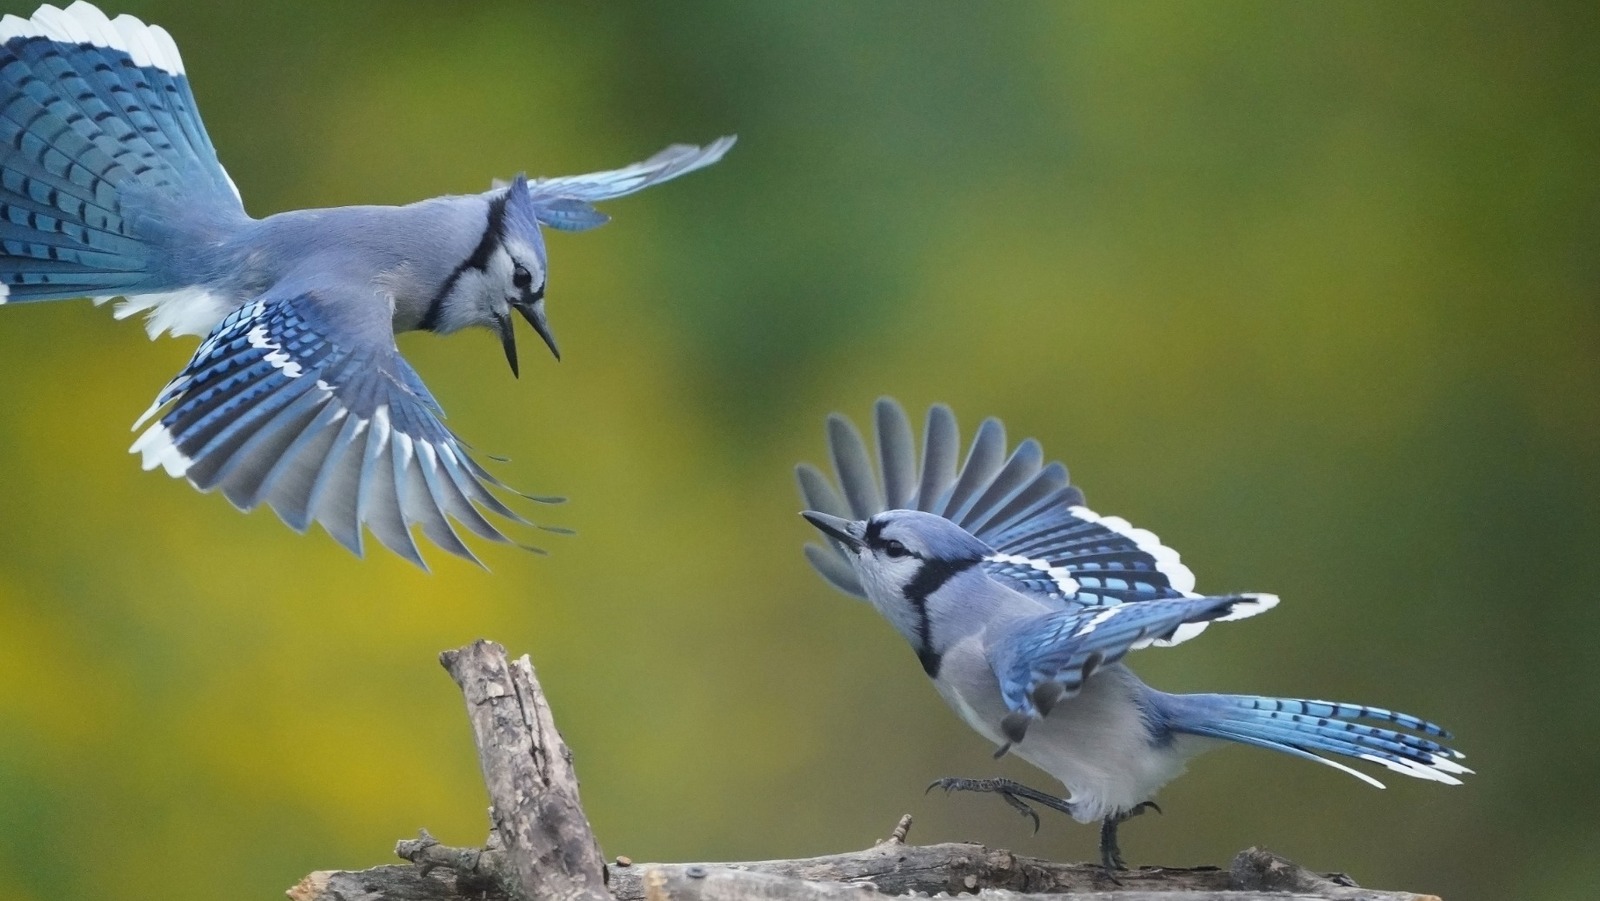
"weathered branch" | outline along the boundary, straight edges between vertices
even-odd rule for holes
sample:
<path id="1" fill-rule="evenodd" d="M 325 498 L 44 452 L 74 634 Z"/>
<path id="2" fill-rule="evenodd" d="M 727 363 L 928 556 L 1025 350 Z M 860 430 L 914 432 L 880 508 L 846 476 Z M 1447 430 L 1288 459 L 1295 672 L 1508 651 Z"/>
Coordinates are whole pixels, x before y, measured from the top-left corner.
<path id="1" fill-rule="evenodd" d="M 570 752 L 562 741 L 527 657 L 508 663 L 503 647 L 481 641 L 440 657 L 465 696 L 492 805 L 493 831 L 485 848 L 451 848 L 427 835 L 398 843 L 395 853 L 411 863 L 356 871 L 323 871 L 310 874 L 287 893 L 293 901 L 727 901 L 738 898 L 780 901 L 860 901 L 868 890 L 889 895 L 972 894 L 982 901 L 1146 901 L 1210 901 L 1429 901 L 1432 896 L 1361 889 L 1341 875 L 1321 876 L 1256 847 L 1237 854 L 1229 869 L 1143 867 L 1120 875 L 1121 886 L 1111 882 L 1099 865 L 1054 863 L 972 844 L 907 845 L 910 816 L 903 816 L 887 840 L 862 851 L 803 859 L 736 863 L 634 864 L 622 857 L 608 871 L 579 801 Z"/>
<path id="2" fill-rule="evenodd" d="M 552 715 L 526 655 L 508 663 L 503 646 L 482 639 L 458 650 L 444 652 L 439 659 L 464 694 L 491 803 L 491 818 L 506 864 L 498 874 L 513 896 L 524 901 L 610 901 L 600 849 L 579 800 L 577 780 L 569 750 L 558 733 Z"/>
<path id="3" fill-rule="evenodd" d="M 924 846 L 887 842 L 865 850 L 816 858 L 733 863 L 669 864 L 645 863 L 611 867 L 610 888 L 617 901 L 690 901 L 742 897 L 813 901 L 847 897 L 859 901 L 864 887 L 889 895 L 974 893 L 986 901 L 1025 897 L 1030 901 L 1056 901 L 1066 896 L 1083 901 L 1150 901 L 1180 897 L 1185 901 L 1255 901 L 1315 898 L 1334 901 L 1429 901 L 1433 896 L 1355 888 L 1344 876 L 1320 876 L 1259 848 L 1237 854 L 1229 869 L 1143 867 L 1121 874 L 1122 887 L 1111 884 L 1098 864 L 1055 863 L 973 844 L 952 843 Z M 386 866 L 363 871 L 313 874 L 290 894 L 297 901 L 509 901 L 509 896 L 493 885 L 484 892 L 483 876 L 499 867 L 499 853 L 406 842 L 401 856 L 435 867 L 426 873 L 419 866 Z"/>

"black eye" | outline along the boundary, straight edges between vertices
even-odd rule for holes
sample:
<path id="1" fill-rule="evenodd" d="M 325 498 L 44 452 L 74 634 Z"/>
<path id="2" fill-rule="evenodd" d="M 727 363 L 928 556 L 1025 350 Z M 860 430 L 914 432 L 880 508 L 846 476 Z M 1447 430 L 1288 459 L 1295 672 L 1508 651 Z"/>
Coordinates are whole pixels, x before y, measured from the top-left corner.
<path id="1" fill-rule="evenodd" d="M 526 268 L 519 264 L 514 269 L 512 277 L 512 282 L 514 286 L 520 289 L 525 289 L 531 286 L 533 279 L 531 274 Z"/>
<path id="2" fill-rule="evenodd" d="M 910 552 L 902 543 L 897 540 L 891 539 L 884 543 L 884 551 L 889 557 L 896 558 L 907 556 Z"/>

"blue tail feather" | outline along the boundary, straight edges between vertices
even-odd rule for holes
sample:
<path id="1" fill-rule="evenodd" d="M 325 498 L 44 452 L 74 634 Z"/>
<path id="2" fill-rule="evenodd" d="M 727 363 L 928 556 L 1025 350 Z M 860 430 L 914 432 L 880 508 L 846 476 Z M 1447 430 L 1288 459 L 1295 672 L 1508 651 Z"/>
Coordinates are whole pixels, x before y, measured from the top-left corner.
<path id="1" fill-rule="evenodd" d="M 1410 715 L 1369 706 L 1325 701 L 1211 694 L 1157 695 L 1157 708 L 1166 726 L 1174 732 L 1223 739 L 1273 750 L 1332 766 L 1382 788 L 1378 781 L 1347 766 L 1318 756 L 1318 751 L 1366 761 L 1415 777 L 1457 785 L 1458 776 L 1472 771 L 1456 762 L 1465 755 L 1436 741 L 1394 730 L 1354 722 L 1363 719 L 1389 722 L 1406 729 L 1448 739 L 1450 734 L 1440 726 Z"/>

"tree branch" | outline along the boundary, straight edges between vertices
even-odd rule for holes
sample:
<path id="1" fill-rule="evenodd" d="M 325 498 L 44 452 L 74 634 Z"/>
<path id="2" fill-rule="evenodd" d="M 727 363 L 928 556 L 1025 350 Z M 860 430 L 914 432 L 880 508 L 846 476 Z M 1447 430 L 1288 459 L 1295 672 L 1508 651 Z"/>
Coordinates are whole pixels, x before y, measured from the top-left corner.
<path id="1" fill-rule="evenodd" d="M 464 694 L 491 802 L 492 833 L 485 848 L 451 848 L 426 833 L 398 843 L 395 853 L 411 863 L 354 871 L 313 872 L 287 893 L 292 901 L 731 901 L 736 898 L 781 901 L 862 901 L 865 889 L 889 895 L 969 894 L 986 901 L 1180 901 L 1216 901 L 1438 901 L 1431 896 L 1361 889 L 1343 875 L 1320 876 L 1257 847 L 1238 853 L 1228 869 L 1144 867 L 1120 874 L 1121 886 L 1110 881 L 1099 865 L 1055 863 L 973 844 L 907 845 L 911 816 L 903 816 L 887 839 L 866 850 L 814 858 L 736 863 L 634 864 L 622 857 L 608 870 L 581 806 L 570 752 L 560 737 L 527 656 L 508 663 L 502 646 L 483 640 L 440 657 Z"/>
<path id="2" fill-rule="evenodd" d="M 508 663 L 503 646 L 482 639 L 458 650 L 441 653 L 440 661 L 463 692 L 491 802 L 491 817 L 505 864 L 496 874 L 518 901 L 610 901 L 600 849 L 579 800 L 577 780 L 569 750 L 561 738 L 527 656 Z"/>
<path id="3" fill-rule="evenodd" d="M 935 894 L 975 894 L 980 901 L 1066 901 L 1268 901 L 1316 898 L 1325 901 L 1438 901 L 1432 896 L 1358 888 L 1340 874 L 1322 877 L 1265 850 L 1252 848 L 1237 855 L 1229 869 L 1144 867 L 1121 874 L 1122 887 L 1109 883 L 1099 865 L 1055 863 L 973 844 L 905 845 L 885 842 L 867 850 L 815 858 L 734 863 L 666 864 L 650 863 L 611 867 L 611 888 L 617 901 L 712 901 L 735 897 L 784 899 L 788 901 L 861 901 L 864 887 L 888 895 Z M 483 894 L 469 887 L 474 853 L 492 859 L 493 853 L 432 847 L 433 860 L 460 859 L 469 862 L 468 872 L 436 869 L 424 875 L 417 866 L 386 866 L 363 871 L 313 874 L 290 894 L 297 901 L 508 901 L 509 896 L 495 888 Z"/>

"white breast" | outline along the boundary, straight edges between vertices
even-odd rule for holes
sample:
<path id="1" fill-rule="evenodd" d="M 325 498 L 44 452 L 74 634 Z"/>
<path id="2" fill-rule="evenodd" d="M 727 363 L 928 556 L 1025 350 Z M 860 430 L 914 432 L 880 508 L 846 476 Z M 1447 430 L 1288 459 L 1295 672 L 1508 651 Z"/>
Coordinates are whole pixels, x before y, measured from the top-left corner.
<path id="1" fill-rule="evenodd" d="M 1023 742 L 1013 745 L 1010 751 L 1062 782 L 1074 807 L 1074 818 L 1087 824 L 1151 799 L 1161 787 L 1184 771 L 1187 759 L 1218 743 L 1189 736 L 1177 736 L 1167 744 L 1151 746 L 1141 710 L 1133 700 L 1138 683 L 1126 669 L 1114 665 L 1093 676 L 1078 695 L 1059 703 L 1049 716 L 1032 724 Z M 976 637 L 957 644 L 945 655 L 936 686 L 941 695 L 969 726 L 997 746 L 1005 741 L 998 726 L 1007 711 L 1000 696 L 998 682 L 983 655 Z"/>

